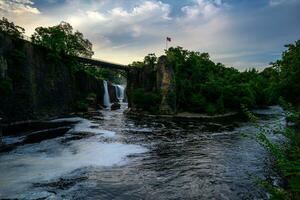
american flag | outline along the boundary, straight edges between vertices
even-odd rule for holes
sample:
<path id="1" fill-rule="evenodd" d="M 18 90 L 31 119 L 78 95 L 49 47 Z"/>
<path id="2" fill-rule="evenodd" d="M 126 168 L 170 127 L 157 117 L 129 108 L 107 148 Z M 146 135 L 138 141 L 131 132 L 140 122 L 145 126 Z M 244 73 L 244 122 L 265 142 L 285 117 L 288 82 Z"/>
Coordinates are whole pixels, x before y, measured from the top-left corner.
<path id="1" fill-rule="evenodd" d="M 171 38 L 170 37 L 166 37 L 166 40 L 169 42 L 171 42 Z"/>

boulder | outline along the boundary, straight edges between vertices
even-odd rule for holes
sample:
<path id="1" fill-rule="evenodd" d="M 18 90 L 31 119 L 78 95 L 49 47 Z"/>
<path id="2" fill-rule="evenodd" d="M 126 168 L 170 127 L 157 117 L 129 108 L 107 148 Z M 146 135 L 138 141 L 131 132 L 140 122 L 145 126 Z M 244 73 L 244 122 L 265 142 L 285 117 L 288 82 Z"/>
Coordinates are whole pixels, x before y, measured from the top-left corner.
<path id="1" fill-rule="evenodd" d="M 113 103 L 111 106 L 111 110 L 117 110 L 121 108 L 121 105 L 118 103 Z"/>
<path id="2" fill-rule="evenodd" d="M 50 129 L 43 130 L 30 133 L 31 134 L 26 135 L 26 139 L 23 142 L 23 144 L 36 143 L 40 142 L 44 140 L 55 138 L 63 135 L 70 130 L 70 127 L 66 126 L 68 127 L 61 127 Z"/>

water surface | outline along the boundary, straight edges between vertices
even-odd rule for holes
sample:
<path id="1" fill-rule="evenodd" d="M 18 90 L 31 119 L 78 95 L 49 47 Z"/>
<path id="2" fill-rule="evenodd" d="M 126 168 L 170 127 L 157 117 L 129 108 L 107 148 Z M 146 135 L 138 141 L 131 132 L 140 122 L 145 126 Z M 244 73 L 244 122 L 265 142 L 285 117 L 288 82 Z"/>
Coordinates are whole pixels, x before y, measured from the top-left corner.
<path id="1" fill-rule="evenodd" d="M 268 195 L 251 179 L 251 174 L 263 178 L 270 177 L 269 155 L 254 139 L 258 130 L 254 124 L 237 121 L 233 121 L 224 123 L 192 121 L 175 121 L 149 118 L 145 119 L 129 118 L 123 115 L 123 109 L 118 111 L 103 111 L 104 120 L 90 120 L 78 118 L 59 119 L 55 121 L 76 121 L 74 127 L 64 136 L 34 144 L 20 146 L 10 153 L 0 153 L 0 198 L 37 199 L 176 199 L 266 199 Z M 269 109 L 255 111 L 264 117 L 258 122 L 262 126 L 273 126 L 284 123 L 284 117 L 282 111 L 279 107 L 273 107 Z M 20 138 L 8 137 L 3 140 L 9 142 Z M 278 138 L 277 136 L 270 133 L 269 137 Z M 123 104 L 123 108 L 127 105 Z"/>

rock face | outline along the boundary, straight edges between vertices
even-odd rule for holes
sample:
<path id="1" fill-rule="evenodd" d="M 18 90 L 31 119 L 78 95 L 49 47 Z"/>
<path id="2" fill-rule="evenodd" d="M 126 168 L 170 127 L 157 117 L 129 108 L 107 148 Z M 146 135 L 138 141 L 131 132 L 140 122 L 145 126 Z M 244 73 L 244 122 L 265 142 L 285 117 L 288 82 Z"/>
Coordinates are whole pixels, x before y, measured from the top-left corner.
<path id="1" fill-rule="evenodd" d="M 0 32 L 0 55 L 2 64 L 0 82 L 0 116 L 7 121 L 13 121 L 34 119 L 43 118 L 64 114 L 73 110 L 72 106 L 76 101 L 80 101 L 82 97 L 92 93 L 96 94 L 97 104 L 103 105 L 103 84 L 102 80 L 98 80 L 82 71 L 74 73 L 67 60 L 63 58 L 63 61 L 59 60 L 50 55 L 48 50 L 44 48 L 19 39 L 13 38 Z"/>
<path id="2" fill-rule="evenodd" d="M 158 61 L 157 67 L 157 71 L 156 76 L 157 76 L 156 81 L 157 87 L 161 92 L 161 99 L 162 97 L 161 103 L 159 109 L 160 114 L 175 114 L 176 110 L 176 109 L 175 87 L 173 77 L 174 79 L 174 72 L 172 67 L 169 63 L 168 65 L 167 57 L 165 56 L 161 56 Z"/>
<path id="3" fill-rule="evenodd" d="M 133 102 L 133 94 L 136 89 L 141 89 L 146 92 L 160 93 L 161 100 L 158 107 L 160 111 L 155 114 L 162 114 L 171 115 L 176 113 L 176 95 L 174 81 L 174 74 L 173 67 L 169 64 L 166 56 L 161 56 L 158 60 L 157 65 L 153 66 L 145 66 L 144 68 L 132 69 L 128 75 L 126 93 L 128 101 L 128 105 L 133 111 L 141 109 Z"/>
<path id="4" fill-rule="evenodd" d="M 110 101 L 111 103 L 115 103 L 119 102 L 119 101 L 116 94 L 116 86 L 115 86 L 110 83 L 108 83 L 108 92 L 110 97 Z"/>

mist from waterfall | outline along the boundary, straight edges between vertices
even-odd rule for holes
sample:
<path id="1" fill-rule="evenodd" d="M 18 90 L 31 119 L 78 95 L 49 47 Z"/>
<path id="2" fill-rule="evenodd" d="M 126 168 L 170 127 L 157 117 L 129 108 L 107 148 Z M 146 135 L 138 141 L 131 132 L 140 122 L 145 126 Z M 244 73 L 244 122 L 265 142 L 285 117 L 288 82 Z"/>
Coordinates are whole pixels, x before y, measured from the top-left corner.
<path id="1" fill-rule="evenodd" d="M 110 107 L 110 99 L 108 91 L 108 86 L 107 81 L 103 80 L 104 92 L 104 96 L 103 103 L 105 107 Z"/>
<path id="2" fill-rule="evenodd" d="M 116 93 L 116 95 L 119 101 L 122 102 L 123 102 L 124 98 L 124 94 L 125 88 L 123 85 L 115 85 Z"/>

